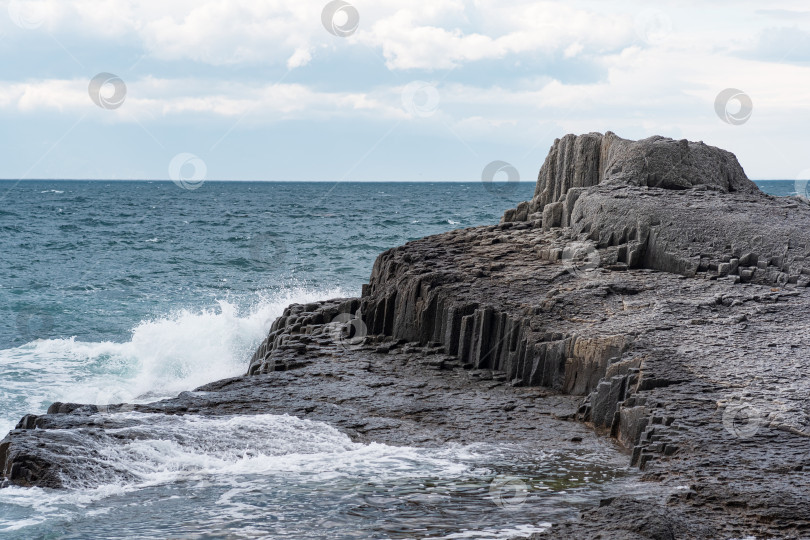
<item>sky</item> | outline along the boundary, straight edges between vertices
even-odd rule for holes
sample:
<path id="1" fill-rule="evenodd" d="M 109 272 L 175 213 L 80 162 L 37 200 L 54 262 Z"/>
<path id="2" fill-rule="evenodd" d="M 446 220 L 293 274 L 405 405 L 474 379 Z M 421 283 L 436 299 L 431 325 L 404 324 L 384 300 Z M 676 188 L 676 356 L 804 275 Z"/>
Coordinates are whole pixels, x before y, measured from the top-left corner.
<path id="1" fill-rule="evenodd" d="M 810 6 L 804 1 L 647 1 L 363 0 L 328 2 L 320 0 L 11 0 L 0 9 L 0 111 L 2 155 L 0 179 L 136 179 L 330 181 L 478 181 L 491 161 L 510 163 L 524 181 L 533 181 L 553 141 L 566 134 L 611 131 L 632 140 L 657 135 L 701 141 L 734 151 L 751 179 L 794 179 L 810 172 L 807 138 L 810 108 Z"/>

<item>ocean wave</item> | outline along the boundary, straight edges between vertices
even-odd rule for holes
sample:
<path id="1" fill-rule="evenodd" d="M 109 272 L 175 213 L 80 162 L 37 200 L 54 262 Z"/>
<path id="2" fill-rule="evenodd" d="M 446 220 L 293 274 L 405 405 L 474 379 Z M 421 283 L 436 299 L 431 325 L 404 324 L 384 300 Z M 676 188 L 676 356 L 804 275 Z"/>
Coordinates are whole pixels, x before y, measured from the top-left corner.
<path id="1" fill-rule="evenodd" d="M 407 447 L 393 447 L 377 443 L 365 444 L 353 442 L 348 436 L 326 423 L 298 418 L 294 416 L 265 414 L 246 416 L 211 417 L 192 415 L 183 416 L 129 412 L 106 416 L 105 421 L 108 426 L 103 436 L 88 435 L 86 441 L 91 454 L 101 457 L 106 467 L 94 467 L 91 455 L 77 455 L 66 484 L 73 488 L 94 487 L 112 482 L 134 488 L 212 476 L 304 474 L 312 482 L 337 476 L 354 477 L 358 475 L 393 478 L 401 477 L 408 478 L 421 471 L 432 476 L 456 476 L 471 469 L 469 465 L 458 461 L 461 456 L 469 459 L 475 455 L 466 446 L 429 450 Z M 75 467 L 81 468 L 85 461 L 89 467 L 77 475 Z"/>
<path id="2" fill-rule="evenodd" d="M 206 417 L 193 415 L 180 416 L 129 412 L 109 416 L 104 423 L 118 423 L 121 427 L 109 426 L 104 434 L 82 433 L 74 434 L 83 444 L 70 459 L 73 467 L 67 490 L 28 489 L 13 487 L 0 491 L 0 501 L 11 513 L 0 517 L 0 532 L 28 529 L 41 523 L 73 512 L 84 513 L 88 507 L 102 513 L 134 492 L 152 493 L 158 487 L 171 485 L 173 496 L 188 498 L 199 504 L 203 498 L 217 492 L 216 508 L 260 512 L 260 505 L 246 503 L 259 494 L 264 486 L 295 487 L 318 490 L 320 486 L 358 485 L 363 490 L 375 485 L 407 481 L 412 483 L 421 478 L 432 481 L 488 474 L 490 470 L 476 463 L 485 457 L 468 447 L 454 446 L 438 449 L 424 449 L 352 442 L 348 436 L 325 423 L 284 415 Z M 12 519 L 14 514 L 28 519 Z"/>
<path id="3" fill-rule="evenodd" d="M 507 528 L 486 528 L 474 530 L 466 530 L 459 533 L 455 533 L 437 538 L 437 540 L 460 540 L 465 539 L 474 540 L 495 539 L 519 537 L 528 537 L 533 534 L 547 531 L 553 524 L 549 522 L 542 522 L 535 524 L 529 524 L 517 525 Z"/>
<path id="4" fill-rule="evenodd" d="M 216 380 L 240 375 L 246 372 L 248 359 L 268 331 L 272 322 L 290 303 L 305 303 L 332 297 L 347 296 L 341 289 L 311 290 L 303 288 L 290 288 L 274 294 L 261 297 L 252 306 L 241 309 L 234 303 L 219 300 L 217 308 L 198 310 L 180 309 L 161 317 L 142 321 L 133 328 L 130 339 L 124 342 L 82 342 L 74 338 L 38 340 L 13 349 L 0 350 L 0 379 L 4 380 L 4 391 L 0 396 L 0 430 L 4 432 L 12 427 L 21 416 L 27 413 L 40 413 L 54 401 L 103 404 L 126 402 L 145 402 L 164 397 L 169 397 Z"/>

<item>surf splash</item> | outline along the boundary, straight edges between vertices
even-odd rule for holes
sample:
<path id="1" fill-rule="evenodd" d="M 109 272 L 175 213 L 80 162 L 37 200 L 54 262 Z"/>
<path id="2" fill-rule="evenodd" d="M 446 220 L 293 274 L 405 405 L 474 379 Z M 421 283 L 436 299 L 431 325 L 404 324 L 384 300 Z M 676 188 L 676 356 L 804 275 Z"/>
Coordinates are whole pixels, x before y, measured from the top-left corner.
<path id="1" fill-rule="evenodd" d="M 65 479 L 68 490 L 11 487 L 0 491 L 0 504 L 5 504 L 11 512 L 27 515 L 25 521 L 0 515 L 0 533 L 33 527 L 48 520 L 63 517 L 66 512 L 80 512 L 89 507 L 108 513 L 122 497 L 139 493 L 147 495 L 153 490 L 171 490 L 173 498 L 184 498 L 198 502 L 216 493 L 210 504 L 241 507 L 245 504 L 228 501 L 242 491 L 255 497 L 259 486 L 270 486 L 280 494 L 297 484 L 308 490 L 315 486 L 327 484 L 353 485 L 360 478 L 361 484 L 371 482 L 412 481 L 416 478 L 451 479 L 479 470 L 465 462 L 480 457 L 473 451 L 462 447 L 440 450 L 429 450 L 352 442 L 347 435 L 324 423 L 283 415 L 228 416 L 219 417 L 175 416 L 129 412 L 106 417 L 104 422 L 121 426 L 109 427 L 103 436 L 91 433 L 75 435 L 83 439 L 83 448 L 70 457 L 73 467 L 70 478 Z"/>
<path id="2" fill-rule="evenodd" d="M 217 307 L 195 311 L 182 309 L 154 319 L 142 321 L 133 328 L 129 342 L 81 342 L 73 338 L 34 341 L 13 349 L 0 350 L 0 378 L 4 381 L 0 402 L 0 430 L 4 433 L 13 427 L 23 414 L 42 412 L 54 401 L 101 404 L 128 402 L 141 403 L 172 396 L 213 381 L 243 374 L 247 368 L 247 360 L 265 335 L 273 321 L 290 303 L 304 303 L 330 297 L 347 296 L 341 289 L 315 290 L 296 288 L 263 297 L 247 308 L 241 308 L 233 302 L 219 301 Z"/>
<path id="3" fill-rule="evenodd" d="M 6 510 L 0 518 L 0 536 L 26 539 L 54 529 L 79 537 L 92 537 L 91 531 L 116 523 L 123 536 L 146 536 L 143 512 L 148 512 L 151 536 L 204 538 L 191 529 L 203 529 L 217 536 L 279 538 L 412 538 L 417 527 L 426 537 L 452 539 L 504 538 L 544 531 L 555 521 L 569 518 L 595 498 L 642 489 L 632 481 L 611 484 L 623 471 L 609 465 L 612 454 L 602 456 L 595 448 L 576 456 L 554 450 L 511 444 L 444 445 L 433 449 L 358 443 L 328 424 L 285 415 L 223 416 L 170 415 L 129 412 L 98 416 L 106 427 L 103 433 L 93 430 L 70 433 L 82 443 L 65 449 L 72 468 L 64 490 L 11 487 L 0 491 L 0 503 Z M 53 430 L 50 437 L 61 438 L 67 430 Z M 504 503 L 514 497 L 517 503 Z"/>

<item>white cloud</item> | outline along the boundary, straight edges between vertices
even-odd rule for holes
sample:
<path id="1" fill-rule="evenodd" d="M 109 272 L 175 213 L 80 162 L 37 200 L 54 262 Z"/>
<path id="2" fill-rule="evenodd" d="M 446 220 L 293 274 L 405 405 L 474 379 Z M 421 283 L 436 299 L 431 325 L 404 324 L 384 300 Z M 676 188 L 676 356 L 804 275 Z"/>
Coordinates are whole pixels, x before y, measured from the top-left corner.
<path id="1" fill-rule="evenodd" d="M 226 65 L 282 63 L 296 53 L 295 61 L 301 65 L 305 51 L 316 36 L 323 31 L 318 19 L 322 3 L 316 0 L 299 1 L 283 0 L 76 0 L 17 0 L 22 3 L 22 10 L 43 23 L 45 29 L 57 36 L 95 37 L 108 41 L 108 46 L 117 47 L 124 43 L 140 45 L 151 57 L 164 60 L 188 60 L 213 65 Z"/>
<path id="2" fill-rule="evenodd" d="M 37 83 L 13 83 L 0 86 L 0 105 L 4 108 L 13 108 L 25 113 L 35 112 L 45 110 L 57 110 L 61 112 L 75 110 L 90 103 L 85 84 L 85 89 L 83 93 L 77 92 L 77 86 L 76 81 L 57 80 L 50 80 Z"/>
<path id="3" fill-rule="evenodd" d="M 287 61 L 287 67 L 290 69 L 301 67 L 307 64 L 311 61 L 312 57 L 311 50 L 304 48 L 298 48 Z"/>
<path id="4" fill-rule="evenodd" d="M 764 145 L 789 146 L 801 137 L 810 105 L 801 98 L 810 83 L 810 66 L 803 65 L 810 20 L 802 0 L 773 1 L 764 12 L 754 0 L 658 3 L 651 18 L 647 2 L 491 0 L 377 0 L 352 0 L 360 15 L 360 29 L 349 38 L 334 37 L 324 29 L 319 18 L 326 0 L 35 0 L 23 3 L 43 27 L 26 31 L 33 37 L 51 33 L 84 64 L 99 70 L 131 65 L 140 53 L 151 59 L 139 68 L 152 70 L 153 76 L 124 75 L 130 92 L 122 109 L 102 112 L 87 96 L 87 80 L 67 70 L 52 76 L 53 63 L 39 61 L 30 50 L 21 46 L 19 65 L 28 68 L 27 76 L 0 83 L 0 111 L 76 114 L 90 110 L 108 121 L 182 123 L 189 119 L 208 118 L 231 125 L 233 119 L 244 117 L 244 124 L 269 124 L 279 120 L 355 118 L 360 122 L 394 119 L 412 123 L 422 133 L 451 135 L 446 126 L 465 139 L 527 146 L 568 131 L 614 130 L 631 137 L 662 133 L 752 148 Z M 755 113 L 746 125 L 732 128 L 715 117 L 713 102 L 720 90 L 736 87 L 751 95 Z M 412 79 L 431 79 L 441 95 L 439 110 L 429 118 L 414 117 L 403 110 L 401 91 Z M 259 82 L 267 65 L 274 68 L 271 82 L 287 69 L 293 72 L 281 85 Z M 380 55 L 393 75 L 368 68 Z M 49 38 L 37 44 L 65 56 L 65 52 Z M 10 28 L 4 43 L 11 44 L 22 29 Z M 652 21 L 653 27 L 639 29 L 639 21 Z M 485 62 L 492 72 L 483 72 L 478 62 Z M 294 71 L 307 65 L 299 81 Z M 427 75 L 407 70 L 439 71 Z"/>
<path id="5" fill-rule="evenodd" d="M 442 69 L 486 59 L 499 59 L 511 54 L 567 52 L 570 56 L 585 51 L 596 53 L 629 44 L 633 38 L 633 14 L 578 8 L 560 2 L 547 2 L 479 0 L 473 4 L 459 1 L 412 0 L 406 4 L 393 0 L 385 0 L 372 4 L 356 2 L 361 22 L 357 34 L 345 40 L 328 34 L 321 24 L 320 15 L 325 3 L 320 0 L 113 0 L 33 0 L 36 13 L 47 13 L 47 28 L 56 34 L 80 31 L 84 35 L 98 36 L 116 45 L 123 40 L 135 40 L 153 57 L 164 60 L 188 60 L 214 65 L 286 64 L 292 68 L 308 64 L 313 50 L 346 46 L 359 42 L 381 50 L 390 69 Z"/>
<path id="6" fill-rule="evenodd" d="M 617 54 L 606 56 L 600 61 L 607 74 L 604 80 L 594 83 L 569 83 L 543 76 L 525 79 L 518 85 L 500 83 L 470 84 L 435 81 L 440 97 L 439 120 L 455 122 L 472 121 L 477 125 L 509 125 L 533 115 L 561 120 L 583 118 L 595 122 L 606 121 L 638 124 L 639 116 L 668 125 L 686 121 L 715 122 L 713 102 L 718 92 L 729 87 L 740 88 L 752 97 L 759 121 L 772 121 L 810 109 L 810 103 L 800 98 L 810 82 L 810 67 L 786 64 L 773 64 L 715 53 L 704 57 L 700 63 L 695 63 L 691 55 L 680 51 L 655 51 L 632 46 Z M 182 79 L 147 77 L 127 82 L 128 94 L 121 112 L 133 117 L 146 119 L 193 114 L 232 117 L 248 114 L 258 122 L 284 118 L 327 118 L 344 115 L 360 115 L 369 118 L 410 118 L 402 106 L 402 91 L 410 81 L 367 88 L 361 91 L 324 91 L 301 83 L 261 84 L 226 80 Z M 75 79 L 0 83 L 0 108 L 30 113 L 49 110 L 78 111 L 95 107 L 87 94 L 87 80 Z"/>
<path id="7" fill-rule="evenodd" d="M 481 0 L 468 10 L 462 5 L 451 3 L 453 9 L 435 10 L 427 15 L 421 9 L 423 2 L 411 2 L 408 9 L 400 9 L 391 14 L 382 14 L 366 32 L 358 32 L 358 39 L 371 46 L 382 48 L 389 69 L 445 69 L 480 60 L 502 59 L 507 56 L 528 53 L 550 54 L 565 51 L 571 56 L 587 50 L 593 53 L 617 48 L 631 43 L 633 39 L 633 22 L 631 17 L 613 12 L 604 13 L 578 8 L 559 2 L 497 2 L 493 0 Z M 475 31 L 464 32 L 460 27 L 473 15 L 484 23 Z"/>
<path id="8" fill-rule="evenodd" d="M 151 77 L 127 82 L 127 95 L 124 103 L 120 108 L 103 112 L 120 121 L 145 121 L 191 114 L 234 118 L 249 114 L 248 120 L 263 121 L 293 118 L 325 118 L 343 115 L 372 115 L 376 117 L 407 118 L 399 100 L 396 89 L 370 93 L 356 92 L 321 92 L 300 84 L 281 84 L 251 85 L 229 82 L 208 81 L 193 79 L 160 79 Z M 29 113 L 57 111 L 78 113 L 96 110 L 88 94 L 87 80 L 46 80 L 21 83 L 0 83 L 0 109 Z"/>
<path id="9" fill-rule="evenodd" d="M 412 0 L 406 4 L 398 0 L 354 1 L 360 15 L 360 28 L 351 38 L 338 38 L 327 33 L 319 21 L 325 0 L 104 0 L 15 0 L 15 5 L 57 36 L 78 36 L 107 42 L 99 47 L 139 46 L 152 58 L 171 61 L 186 60 L 217 66 L 275 64 L 295 68 L 309 64 L 315 52 L 323 54 L 362 43 L 382 52 L 389 70 L 447 69 L 483 60 L 497 60 L 513 55 L 558 55 L 562 58 L 610 55 L 631 46 L 652 46 L 666 50 L 677 47 L 703 51 L 720 47 L 728 51 L 749 49 L 755 41 L 755 32 L 740 32 L 740 26 L 751 26 L 751 12 L 767 21 L 781 21 L 793 12 L 796 21 L 806 21 L 795 9 L 804 4 L 791 1 L 773 2 L 769 10 L 756 11 L 756 3 L 719 1 L 708 6 L 692 0 L 677 9 L 664 2 L 652 10 L 646 2 L 634 0 L 610 3 L 590 1 L 577 2 L 518 0 Z M 638 30 L 639 21 L 650 21 L 656 28 Z M 700 7 L 701 18 L 694 17 L 694 9 Z M 656 37 L 651 44 L 644 41 L 649 35 Z"/>

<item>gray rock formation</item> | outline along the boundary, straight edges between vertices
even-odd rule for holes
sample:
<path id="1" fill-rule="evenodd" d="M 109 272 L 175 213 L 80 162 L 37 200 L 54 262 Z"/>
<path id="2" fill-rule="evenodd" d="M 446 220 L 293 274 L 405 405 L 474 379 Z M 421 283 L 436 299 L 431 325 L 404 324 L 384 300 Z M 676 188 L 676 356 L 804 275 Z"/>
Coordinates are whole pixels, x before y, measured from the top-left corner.
<path id="1" fill-rule="evenodd" d="M 555 141 L 540 171 L 534 196 L 532 200 L 506 212 L 503 221 L 524 221 L 542 216 L 534 215 L 542 211 L 547 226 L 567 225 L 567 218 L 579 192 L 576 188 L 586 188 L 601 184 L 612 185 L 642 186 L 678 190 L 701 186 L 726 193 L 735 192 L 755 193 L 759 189 L 748 179 L 734 155 L 724 150 L 704 144 L 656 136 L 638 141 L 624 140 L 610 131 L 605 134 L 593 133 L 578 136 L 569 134 Z"/>
<path id="2" fill-rule="evenodd" d="M 690 277 L 705 271 L 721 277 L 729 276 L 736 281 L 770 284 L 797 283 L 804 285 L 810 284 L 810 240 L 802 212 L 790 212 L 807 204 L 798 199 L 779 200 L 761 193 L 747 177 L 733 154 L 706 144 L 655 137 L 639 141 L 624 140 L 609 132 L 603 136 L 595 133 L 581 136 L 569 135 L 556 141 L 541 170 L 534 198 L 505 213 L 502 223 L 519 222 L 541 223 L 545 230 L 564 228 L 580 242 L 592 242 L 608 258 L 604 262 L 608 267 L 646 268 L 681 274 Z"/>
<path id="3" fill-rule="evenodd" d="M 565 137 L 556 142 L 542 168 L 534 198 L 507 212 L 500 224 L 455 231 L 415 241 L 380 254 L 360 298 L 289 306 L 254 355 L 245 377 L 206 386 L 205 391 L 138 408 L 144 412 L 213 414 L 281 411 L 330 422 L 359 439 L 423 445 L 454 441 L 565 439 L 577 420 L 612 439 L 666 500 L 615 499 L 538 537 L 662 538 L 803 537 L 810 535 L 810 349 L 810 205 L 796 199 L 767 197 L 750 182 L 732 154 L 706 145 L 655 137 L 633 143 L 609 133 Z M 27 417 L 0 445 L 0 465 L 9 481 L 22 485 L 57 485 L 80 459 L 59 459 L 60 452 L 80 453 L 82 429 L 98 429 L 94 406 L 56 405 L 47 415 Z"/>
<path id="4" fill-rule="evenodd" d="M 412 242 L 379 255 L 361 300 L 346 307 L 363 321 L 368 333 L 439 348 L 468 369 L 485 369 L 504 374 L 512 386 L 538 386 L 585 398 L 574 416 L 613 437 L 630 452 L 630 462 L 660 484 L 689 488 L 671 500 L 669 509 L 643 505 L 659 524 L 689 538 L 760 534 L 794 537 L 810 529 L 810 411 L 801 404 L 810 391 L 808 347 L 810 300 L 810 206 L 800 200 L 769 197 L 748 180 L 733 154 L 704 145 L 656 137 L 637 142 L 594 134 L 558 140 L 543 167 L 534 199 L 507 213 L 500 225 L 452 232 Z M 591 523 L 569 524 L 548 534 L 556 538 L 595 533 L 617 538 L 644 535 L 614 523 L 614 515 L 638 504 L 626 503 L 585 515 Z M 299 317 L 271 332 L 265 352 L 318 330 L 317 325 L 296 328 Z M 662 517 L 684 510 L 696 529 L 683 534 L 684 521 L 671 525 Z M 306 314 L 303 322 L 317 321 L 317 315 Z"/>

